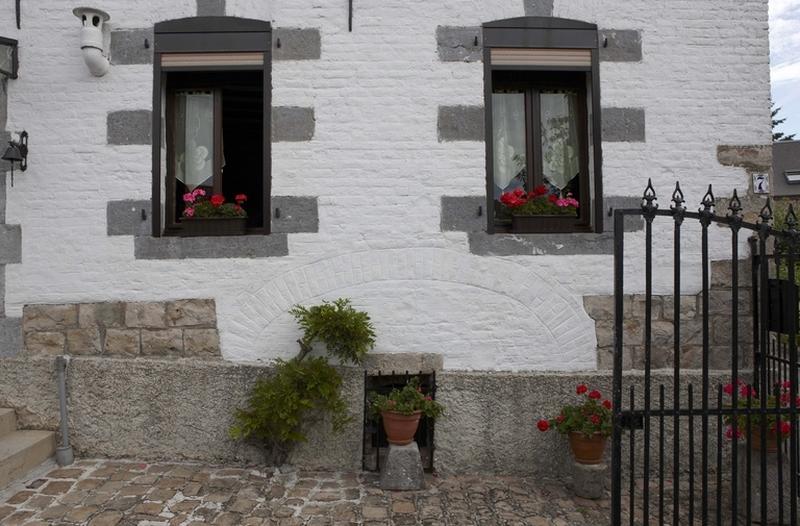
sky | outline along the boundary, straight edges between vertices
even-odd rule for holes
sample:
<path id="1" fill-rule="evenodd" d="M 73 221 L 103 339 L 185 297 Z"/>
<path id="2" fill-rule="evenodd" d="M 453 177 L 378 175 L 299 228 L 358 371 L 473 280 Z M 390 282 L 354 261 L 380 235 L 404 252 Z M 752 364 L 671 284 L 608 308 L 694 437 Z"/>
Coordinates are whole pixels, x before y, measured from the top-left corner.
<path id="1" fill-rule="evenodd" d="M 787 119 L 777 130 L 788 134 L 797 133 L 796 139 L 800 141 L 800 0 L 769 0 L 771 81 L 772 85 L 772 99 L 781 109 L 779 116 Z"/>

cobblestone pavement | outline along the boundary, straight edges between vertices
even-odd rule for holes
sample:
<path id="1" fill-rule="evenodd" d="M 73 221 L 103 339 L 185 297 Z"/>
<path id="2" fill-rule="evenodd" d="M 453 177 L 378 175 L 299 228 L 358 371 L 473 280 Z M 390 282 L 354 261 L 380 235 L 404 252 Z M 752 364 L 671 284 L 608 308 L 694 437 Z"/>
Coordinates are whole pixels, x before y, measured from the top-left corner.
<path id="1" fill-rule="evenodd" d="M 379 490 L 376 475 L 371 473 L 279 472 L 188 464 L 147 463 L 94 460 L 80 460 L 70 467 L 53 470 L 28 482 L 18 492 L 4 493 L 9 496 L 0 502 L 0 525 L 86 524 L 93 526 L 131 526 L 217 524 L 310 526 L 363 524 L 368 525 L 601 525 L 609 523 L 609 500 L 590 501 L 574 497 L 566 487 L 533 479 L 513 477 L 429 477 L 427 490 L 412 492 L 391 492 Z"/>

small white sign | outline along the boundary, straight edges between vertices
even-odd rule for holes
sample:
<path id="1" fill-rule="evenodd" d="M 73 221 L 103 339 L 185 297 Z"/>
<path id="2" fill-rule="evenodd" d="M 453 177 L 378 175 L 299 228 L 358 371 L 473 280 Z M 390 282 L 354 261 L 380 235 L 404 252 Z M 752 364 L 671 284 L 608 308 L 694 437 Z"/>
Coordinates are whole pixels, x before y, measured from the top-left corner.
<path id="1" fill-rule="evenodd" d="M 753 173 L 753 189 L 754 193 L 759 194 L 769 194 L 769 179 L 768 174 L 764 173 Z"/>

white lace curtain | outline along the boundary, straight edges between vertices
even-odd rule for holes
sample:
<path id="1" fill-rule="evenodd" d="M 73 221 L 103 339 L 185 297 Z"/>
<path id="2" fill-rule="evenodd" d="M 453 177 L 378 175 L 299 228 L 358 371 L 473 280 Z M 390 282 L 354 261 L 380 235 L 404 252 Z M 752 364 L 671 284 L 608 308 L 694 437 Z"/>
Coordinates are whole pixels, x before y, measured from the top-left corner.
<path id="1" fill-rule="evenodd" d="M 527 164 L 526 155 L 525 106 L 524 93 L 493 93 L 492 99 L 493 137 L 494 159 L 494 178 L 495 184 L 501 191 L 506 189 L 512 181 Z"/>
<path id="2" fill-rule="evenodd" d="M 199 186 L 209 186 L 213 184 L 214 120 L 214 98 L 212 92 L 182 92 L 177 94 L 176 113 L 176 137 L 178 141 L 176 156 L 177 165 L 176 172 L 176 178 L 185 184 L 188 189 L 192 190 Z"/>
<path id="3" fill-rule="evenodd" d="M 579 162 L 578 155 L 579 149 L 577 128 L 576 124 L 577 94 L 570 92 L 553 93 L 540 93 L 540 103 L 542 139 L 543 174 L 545 179 L 560 190 L 565 189 L 569 183 L 579 172 Z"/>

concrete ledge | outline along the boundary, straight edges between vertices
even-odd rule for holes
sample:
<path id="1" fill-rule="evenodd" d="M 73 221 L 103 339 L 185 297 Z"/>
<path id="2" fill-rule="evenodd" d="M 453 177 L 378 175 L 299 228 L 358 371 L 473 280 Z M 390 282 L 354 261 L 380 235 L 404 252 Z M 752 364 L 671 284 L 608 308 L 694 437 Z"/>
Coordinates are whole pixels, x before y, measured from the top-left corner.
<path id="1" fill-rule="evenodd" d="M 446 62 L 477 62 L 482 60 L 483 51 L 482 42 L 482 30 L 480 26 L 468 26 L 464 27 L 454 26 L 438 26 L 436 31 L 437 51 L 440 60 Z"/>
<path id="2" fill-rule="evenodd" d="M 482 232 L 469 232 L 468 237 L 470 252 L 477 255 L 488 256 L 535 255 L 567 255 L 590 254 L 599 255 L 613 253 L 613 233 L 530 234 L 489 234 Z"/>
<path id="3" fill-rule="evenodd" d="M 273 43 L 273 60 L 312 60 L 321 58 L 321 39 L 319 30 L 315 28 L 275 28 L 272 33 Z M 280 40 L 280 47 L 278 47 L 278 40 Z"/>
<path id="4" fill-rule="evenodd" d="M 283 256 L 288 255 L 288 246 L 286 234 L 275 233 L 267 236 L 251 235 L 242 236 L 198 237 L 158 237 L 138 236 L 134 238 L 134 254 L 136 259 L 178 259 L 201 258 L 257 258 Z"/>
<path id="5" fill-rule="evenodd" d="M 609 29 L 600 31 L 600 45 L 599 52 L 600 60 L 610 62 L 640 62 L 642 59 L 642 43 L 641 32 L 638 30 L 619 30 Z M 607 39 L 607 47 L 602 46 L 604 39 Z"/>
<path id="6" fill-rule="evenodd" d="M 151 64 L 153 60 L 153 52 L 154 42 L 152 29 L 119 29 L 111 31 L 111 64 L 116 65 Z M 147 49 L 144 44 L 145 39 L 149 40 L 151 46 Z"/>
<path id="7" fill-rule="evenodd" d="M 318 232 L 319 223 L 318 210 L 318 201 L 317 197 L 294 196 L 273 196 L 271 200 L 273 211 L 273 216 L 271 220 L 271 231 L 274 233 L 313 233 Z M 280 209 L 279 218 L 276 211 Z"/>
<path id="8" fill-rule="evenodd" d="M 313 108 L 300 107 L 272 107 L 272 138 L 273 142 L 291 142 L 308 141 L 312 140 L 315 129 L 315 117 Z"/>
<path id="9" fill-rule="evenodd" d="M 645 110 L 642 108 L 602 108 L 602 140 L 605 142 L 645 142 L 646 138 L 645 129 Z"/>
<path id="10" fill-rule="evenodd" d="M 542 16 L 546 17 L 553 16 L 554 0 L 524 0 L 524 4 L 525 16 Z"/>
<path id="11" fill-rule="evenodd" d="M 440 106 L 438 110 L 438 117 L 437 122 L 439 142 L 460 141 L 483 141 L 485 135 L 484 106 L 462 106 Z"/>
<path id="12" fill-rule="evenodd" d="M 107 235 L 111 236 L 120 235 L 150 235 L 151 229 L 150 212 L 151 208 L 151 204 L 149 200 L 123 200 L 119 201 L 111 201 L 107 203 Z M 144 211 L 146 219 L 142 219 L 142 212 Z"/>
<path id="13" fill-rule="evenodd" d="M 226 4 L 225 0 L 197 0 L 197 16 L 225 16 L 225 12 Z"/>
<path id="14" fill-rule="evenodd" d="M 15 225 L 0 224 L 0 264 L 12 264 L 21 262 L 21 225 Z"/>
<path id="15" fill-rule="evenodd" d="M 116 145 L 147 145 L 151 144 L 151 110 L 124 110 L 120 111 L 109 112 L 107 116 L 107 144 Z"/>

